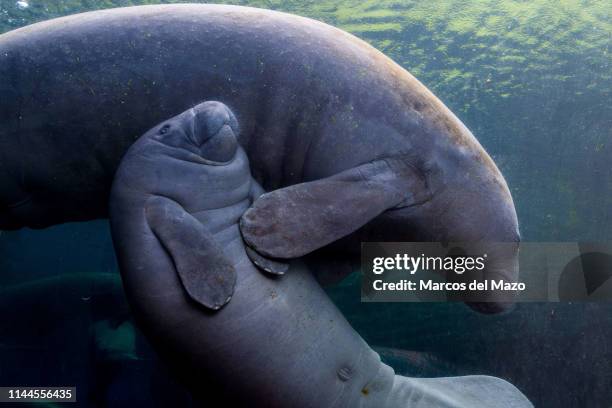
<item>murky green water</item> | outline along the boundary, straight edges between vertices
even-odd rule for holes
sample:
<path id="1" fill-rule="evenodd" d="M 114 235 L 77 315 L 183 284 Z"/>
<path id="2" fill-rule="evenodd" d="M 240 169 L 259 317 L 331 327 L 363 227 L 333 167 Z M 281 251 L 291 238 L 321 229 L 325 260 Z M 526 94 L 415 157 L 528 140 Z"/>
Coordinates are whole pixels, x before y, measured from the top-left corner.
<path id="1" fill-rule="evenodd" d="M 524 241 L 612 240 L 612 77 L 610 49 L 612 28 L 609 1 L 522 1 L 500 0 L 459 1 L 281 1 L 228 2 L 286 11 L 319 19 L 352 32 L 386 53 L 420 79 L 460 117 L 488 150 L 508 180 L 517 208 Z M 0 242 L 0 385 L 78 385 L 83 406 L 102 400 L 109 404 L 159 404 L 185 397 L 181 388 L 173 383 L 130 322 L 129 313 L 123 297 L 106 221 L 81 224 L 68 224 L 41 231 L 1 232 Z M 400 372 L 417 376 L 485 373 L 509 379 L 540 407 L 612 407 L 612 304 L 522 304 L 505 316 L 480 316 L 457 304 L 360 304 L 358 280 L 352 277 L 328 291 L 359 332 Z M 38 21 L 82 11 L 155 2 L 0 0 L 0 33 Z M 136 387 L 143 391 L 137 395 L 129 391 Z"/>

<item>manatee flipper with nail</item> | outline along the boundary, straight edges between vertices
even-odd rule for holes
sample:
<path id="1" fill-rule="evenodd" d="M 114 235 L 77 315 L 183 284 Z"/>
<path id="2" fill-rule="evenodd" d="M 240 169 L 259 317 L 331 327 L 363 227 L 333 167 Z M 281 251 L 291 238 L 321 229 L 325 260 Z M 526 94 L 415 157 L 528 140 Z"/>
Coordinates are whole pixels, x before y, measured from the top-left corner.
<path id="1" fill-rule="evenodd" d="M 318 284 L 310 272 L 299 260 L 291 262 L 289 271 L 282 276 L 260 273 L 250 259 L 239 230 L 240 217 L 257 199 L 262 190 L 251 176 L 247 155 L 237 142 L 238 123 L 229 108 L 218 102 L 205 102 L 155 127 L 138 139 L 125 155 L 115 177 L 110 200 L 112 233 L 128 298 L 138 321 L 159 352 L 203 403 L 211 400 L 210 392 L 224 394 L 227 403 L 240 403 L 246 406 L 284 407 L 474 407 L 531 406 L 524 396 L 509 383 L 493 377 L 477 376 L 454 378 L 420 379 L 397 376 L 351 327 Z M 276 261 L 260 254 L 256 262 L 280 268 Z"/>

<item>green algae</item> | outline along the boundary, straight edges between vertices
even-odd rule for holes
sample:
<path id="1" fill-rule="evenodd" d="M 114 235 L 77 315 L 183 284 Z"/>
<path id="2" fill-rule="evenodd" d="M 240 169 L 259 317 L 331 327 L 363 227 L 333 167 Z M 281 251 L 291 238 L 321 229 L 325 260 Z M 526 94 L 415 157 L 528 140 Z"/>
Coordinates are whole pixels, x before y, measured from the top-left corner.
<path id="1" fill-rule="evenodd" d="M 401 24 L 395 23 L 363 23 L 359 24 L 348 24 L 343 26 L 342 28 L 349 32 L 358 33 L 378 32 L 391 31 L 401 32 L 402 28 Z"/>

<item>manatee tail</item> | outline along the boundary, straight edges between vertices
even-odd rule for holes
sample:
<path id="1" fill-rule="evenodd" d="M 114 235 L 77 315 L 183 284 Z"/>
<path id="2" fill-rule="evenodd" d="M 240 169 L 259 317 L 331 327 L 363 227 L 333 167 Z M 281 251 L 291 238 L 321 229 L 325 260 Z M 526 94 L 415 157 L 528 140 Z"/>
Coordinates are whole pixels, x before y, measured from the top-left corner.
<path id="1" fill-rule="evenodd" d="M 458 377 L 426 378 L 410 378 L 395 375 L 392 389 L 386 401 L 386 407 L 399 407 L 422 408 L 438 407 L 451 408 L 483 407 L 492 408 L 517 408 L 534 407 L 527 398 L 513 385 L 501 379 L 495 377 L 478 375 Z"/>

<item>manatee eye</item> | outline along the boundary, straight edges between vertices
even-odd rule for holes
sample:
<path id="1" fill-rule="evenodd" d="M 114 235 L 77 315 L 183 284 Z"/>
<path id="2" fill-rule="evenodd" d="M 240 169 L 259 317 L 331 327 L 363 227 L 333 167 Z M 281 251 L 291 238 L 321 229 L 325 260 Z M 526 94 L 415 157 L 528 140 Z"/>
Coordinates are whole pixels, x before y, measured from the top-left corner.
<path id="1" fill-rule="evenodd" d="M 168 124 L 164 124 L 159 131 L 159 134 L 163 135 L 167 133 L 170 127 L 170 125 Z"/>

